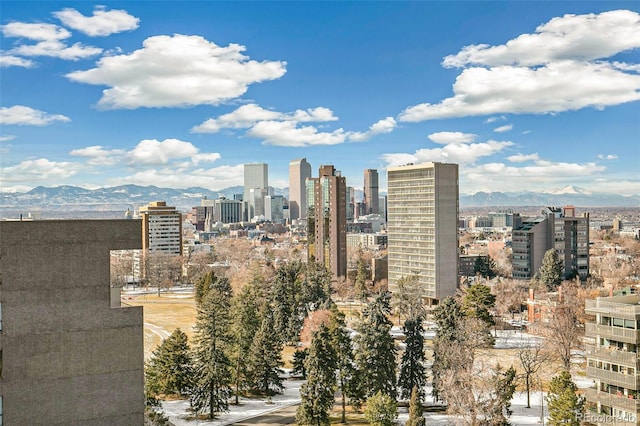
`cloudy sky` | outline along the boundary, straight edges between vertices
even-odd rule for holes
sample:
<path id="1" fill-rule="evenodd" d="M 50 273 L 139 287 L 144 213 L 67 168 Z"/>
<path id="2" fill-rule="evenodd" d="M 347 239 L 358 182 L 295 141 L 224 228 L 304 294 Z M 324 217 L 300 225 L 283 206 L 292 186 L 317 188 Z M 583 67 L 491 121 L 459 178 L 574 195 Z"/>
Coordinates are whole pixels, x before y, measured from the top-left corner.
<path id="1" fill-rule="evenodd" d="M 595 1 L 581 2 L 474 1 L 430 2 L 254 2 L 164 1 L 108 2 L 3 1 L 0 22 L 0 191 L 22 191 L 38 186 L 76 185 L 88 188 L 133 184 L 181 188 L 199 186 L 214 190 L 243 183 L 243 163 L 268 162 L 271 186 L 288 187 L 288 162 L 306 156 L 315 174 L 320 164 L 334 164 L 355 188 L 363 187 L 363 169 L 378 168 L 381 188 L 386 188 L 386 167 L 431 161 L 459 163 L 461 193 L 470 194 L 480 191 L 542 191 L 573 185 L 595 192 L 640 194 L 640 5 L 636 2 Z"/>

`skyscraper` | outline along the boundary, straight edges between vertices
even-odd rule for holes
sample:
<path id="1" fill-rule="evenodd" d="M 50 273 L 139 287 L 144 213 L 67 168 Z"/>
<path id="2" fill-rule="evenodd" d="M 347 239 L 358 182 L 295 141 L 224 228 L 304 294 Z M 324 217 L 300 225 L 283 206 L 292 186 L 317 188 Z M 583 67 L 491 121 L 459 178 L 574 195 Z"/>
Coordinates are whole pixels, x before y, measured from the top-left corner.
<path id="1" fill-rule="evenodd" d="M 423 290 L 423 295 L 430 303 L 434 303 L 455 293 L 458 281 L 458 172 L 458 164 L 434 163 L 422 164 L 388 168 L 388 196 L 387 200 L 388 230 L 388 281 L 390 290 L 394 292 L 400 279 L 416 274 Z"/>
<path id="2" fill-rule="evenodd" d="M 142 249 L 151 252 L 160 252 L 168 254 L 178 255 L 182 255 L 182 214 L 174 207 L 167 206 L 165 201 L 150 202 L 149 204 L 140 208 L 139 212 L 142 219 Z"/>
<path id="3" fill-rule="evenodd" d="M 347 264 L 346 223 L 346 179 L 339 174 L 332 165 L 324 165 L 319 167 L 319 177 L 307 179 L 308 219 L 308 251 L 309 261 L 315 261 L 325 265 L 332 275 L 333 279 L 346 276 Z"/>
<path id="4" fill-rule="evenodd" d="M 291 221 L 294 219 L 305 218 L 307 215 L 306 179 L 311 178 L 311 165 L 306 161 L 306 157 L 301 159 L 293 160 L 289 163 L 289 212 Z"/>
<path id="5" fill-rule="evenodd" d="M 255 189 L 262 190 L 268 190 L 268 164 L 264 163 L 249 163 L 244 165 L 244 191 L 243 198 L 245 206 L 244 216 L 245 220 L 251 220 L 256 215 L 255 210 L 255 197 L 252 199 L 250 191 Z M 265 214 L 263 212 L 259 214 Z"/>
<path id="6" fill-rule="evenodd" d="M 364 169 L 364 194 L 365 210 L 365 214 L 380 214 L 379 208 L 378 173 L 376 169 Z"/>

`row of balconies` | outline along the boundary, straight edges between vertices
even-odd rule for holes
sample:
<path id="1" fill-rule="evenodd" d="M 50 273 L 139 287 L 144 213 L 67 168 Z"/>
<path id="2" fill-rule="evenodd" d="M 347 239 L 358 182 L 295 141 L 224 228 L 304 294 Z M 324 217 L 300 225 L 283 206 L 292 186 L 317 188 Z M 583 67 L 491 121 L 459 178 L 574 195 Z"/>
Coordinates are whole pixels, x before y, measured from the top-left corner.
<path id="1" fill-rule="evenodd" d="M 640 331 L 636 329 L 630 329 L 605 325 L 600 325 L 592 323 L 585 323 L 585 335 L 591 337 L 599 336 L 602 338 L 606 338 L 627 343 L 640 343 Z"/>
<path id="2" fill-rule="evenodd" d="M 592 388 L 584 389 L 584 394 L 588 402 L 598 402 L 603 405 L 616 408 L 633 413 L 640 413 L 640 400 L 623 395 L 613 394 L 606 392 L 597 390 Z"/>
<path id="3" fill-rule="evenodd" d="M 634 390 L 640 389 L 640 377 L 636 374 L 631 375 L 605 370 L 587 365 L 587 376 L 598 379 L 605 383 Z"/>
<path id="4" fill-rule="evenodd" d="M 585 346 L 585 353 L 588 358 L 593 358 L 604 361 L 636 368 L 636 370 L 640 370 L 640 360 L 637 353 L 617 349 L 613 347 L 605 347 L 587 344 Z"/>

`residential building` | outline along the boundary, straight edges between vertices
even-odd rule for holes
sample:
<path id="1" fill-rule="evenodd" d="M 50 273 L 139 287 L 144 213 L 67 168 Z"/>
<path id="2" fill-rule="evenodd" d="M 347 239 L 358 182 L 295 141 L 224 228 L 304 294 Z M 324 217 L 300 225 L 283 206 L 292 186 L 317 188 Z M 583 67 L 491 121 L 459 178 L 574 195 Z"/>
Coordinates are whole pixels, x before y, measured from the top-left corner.
<path id="1" fill-rule="evenodd" d="M 480 259 L 487 260 L 488 256 L 479 254 L 461 254 L 459 261 L 459 277 L 476 277 L 475 267 L 477 260 Z"/>
<path id="2" fill-rule="evenodd" d="M 417 165 L 410 165 L 388 168 L 388 179 L 387 213 L 389 289 L 395 291 L 399 280 L 416 273 L 423 290 L 423 296 L 427 302 L 433 304 L 455 293 L 458 281 L 459 246 L 458 241 L 458 222 L 459 214 L 458 165 L 445 163 L 426 163 Z"/>
<path id="3" fill-rule="evenodd" d="M 380 214 L 379 204 L 379 200 L 378 173 L 376 169 L 364 169 L 364 193 L 365 215 L 374 214 Z"/>
<path id="4" fill-rule="evenodd" d="M 264 193 L 261 190 L 257 195 L 254 191 L 253 197 L 250 196 L 250 191 L 257 189 L 259 190 L 268 188 L 268 165 L 265 163 L 249 163 L 244 165 L 244 190 L 243 197 L 245 210 L 243 214 L 246 221 L 250 220 L 255 216 L 260 215 L 255 213 L 255 204 L 256 196 Z M 265 214 L 263 212 L 259 214 Z"/>
<path id="5" fill-rule="evenodd" d="M 347 246 L 348 250 L 361 248 L 364 249 L 370 249 L 374 250 L 379 249 L 386 247 L 387 243 L 387 233 L 347 233 Z"/>
<path id="6" fill-rule="evenodd" d="M 150 252 L 159 252 L 167 254 L 182 255 L 182 214 L 175 207 L 167 206 L 165 201 L 158 201 L 156 202 L 151 202 L 146 206 L 139 208 L 139 215 L 142 220 L 142 250 Z"/>
<path id="7" fill-rule="evenodd" d="M 576 216 L 574 206 L 565 206 L 564 208 L 548 207 L 542 211 L 542 215 L 532 219 L 522 219 L 520 226 L 514 226 L 512 233 L 512 263 L 513 277 L 517 279 L 532 279 L 540 269 L 545 253 L 550 249 L 555 248 L 564 264 L 564 274 L 567 279 L 578 275 L 583 282 L 587 278 L 589 271 L 589 214 L 585 213 L 581 216 Z"/>
<path id="8" fill-rule="evenodd" d="M 2 368 L 0 378 L 0 418 L 3 425 L 142 425 L 144 421 L 144 340 L 142 307 L 121 307 L 119 287 L 110 287 L 110 250 L 141 249 L 141 221 L 137 219 L 122 220 L 61 220 L 0 222 L 0 268 L 2 275 L 0 298 L 0 364 Z"/>
<path id="9" fill-rule="evenodd" d="M 596 383 L 593 387 L 584 390 L 586 402 L 585 422 L 599 426 L 607 424 L 640 425 L 640 377 L 639 373 L 640 365 L 639 349 L 640 345 L 640 296 L 632 294 L 623 296 L 601 297 L 585 301 L 585 314 L 593 316 L 593 320 L 585 324 L 587 372 L 587 377 Z"/>
<path id="10" fill-rule="evenodd" d="M 331 273 L 334 279 L 346 276 L 347 266 L 346 221 L 346 179 L 331 165 L 322 165 L 319 169 L 319 177 L 307 179 L 308 223 L 308 253 L 309 261 L 316 261 L 324 265 Z"/>
<path id="11" fill-rule="evenodd" d="M 289 164 L 289 216 L 291 220 L 296 220 L 300 218 L 306 218 L 307 214 L 306 181 L 312 176 L 311 166 L 306 160 L 306 158 L 292 160 Z"/>

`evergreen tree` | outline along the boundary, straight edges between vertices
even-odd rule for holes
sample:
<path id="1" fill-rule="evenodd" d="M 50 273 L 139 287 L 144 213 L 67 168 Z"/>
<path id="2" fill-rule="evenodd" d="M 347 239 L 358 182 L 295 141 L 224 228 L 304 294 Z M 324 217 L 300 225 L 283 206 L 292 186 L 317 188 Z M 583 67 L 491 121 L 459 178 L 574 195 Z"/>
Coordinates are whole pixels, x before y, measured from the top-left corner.
<path id="1" fill-rule="evenodd" d="M 161 395 L 169 395 L 184 396 L 188 394 L 192 385 L 193 375 L 192 363 L 187 335 L 178 328 L 154 350 L 151 357 L 147 362 L 145 366 L 145 383 L 149 394 L 154 396 Z"/>
<path id="2" fill-rule="evenodd" d="M 338 310 L 336 305 L 332 305 L 331 314 L 329 318 L 329 330 L 332 340 L 332 344 L 336 353 L 337 359 L 337 382 L 341 397 L 341 419 L 344 424 L 346 421 L 346 401 L 347 395 L 352 401 L 361 399 L 358 394 L 354 394 L 351 390 L 357 387 L 355 381 L 356 377 L 355 372 L 354 358 L 350 334 L 346 327 L 344 314 Z"/>
<path id="3" fill-rule="evenodd" d="M 291 374 L 302 378 L 303 379 L 307 378 L 306 372 L 305 361 L 308 355 L 308 348 L 305 348 L 301 350 L 297 350 L 293 353 Z"/>
<path id="4" fill-rule="evenodd" d="M 398 386 L 400 389 L 400 397 L 405 400 L 410 397 L 414 388 L 419 389 L 419 398 L 422 399 L 422 390 L 426 381 L 424 362 L 425 358 L 424 351 L 424 343 L 422 319 L 419 317 L 413 320 L 409 319 L 404 323 L 406 349 L 402 356 Z"/>
<path id="5" fill-rule="evenodd" d="M 491 311 L 495 306 L 496 297 L 491 293 L 491 289 L 486 285 L 480 283 L 476 283 L 466 289 L 465 293 L 462 300 L 462 311 L 467 318 L 475 318 L 481 321 L 486 327 L 484 333 L 484 337 L 487 346 L 492 346 L 494 342 L 494 338 L 491 334 L 491 328 L 496 324 Z"/>
<path id="6" fill-rule="evenodd" d="M 356 266 L 356 270 L 355 287 L 356 295 L 362 302 L 366 301 L 369 294 L 369 290 L 367 286 L 367 271 L 366 264 L 362 256 L 362 249 L 360 249 L 360 255 L 357 262 Z"/>
<path id="7" fill-rule="evenodd" d="M 476 260 L 474 264 L 474 274 L 489 279 L 491 279 L 497 276 L 497 267 L 494 260 L 489 256 L 479 256 Z"/>
<path id="8" fill-rule="evenodd" d="M 253 384 L 253 388 L 262 393 L 269 394 L 282 392 L 283 388 L 283 380 L 281 376 L 284 373 L 281 368 L 283 364 L 281 357 L 283 346 L 277 334 L 274 324 L 273 312 L 269 309 L 265 309 L 260 327 L 253 340 L 248 360 L 248 366 L 249 376 Z"/>
<path id="9" fill-rule="evenodd" d="M 302 327 L 306 312 L 305 307 L 304 296 L 302 290 L 302 264 L 296 261 L 286 263 L 279 267 L 276 271 L 272 284 L 270 296 L 270 300 L 274 313 L 274 326 L 281 341 L 291 344 L 295 344 L 299 339 L 299 334 Z"/>
<path id="10" fill-rule="evenodd" d="M 376 394 L 368 398 L 365 410 L 365 417 L 371 426 L 394 426 L 398 414 L 396 401 L 392 397 L 385 393 L 378 391 Z"/>
<path id="11" fill-rule="evenodd" d="M 380 294 L 362 310 L 363 319 L 358 328 L 359 333 L 355 339 L 356 346 L 355 361 L 357 368 L 361 374 L 361 385 L 366 396 L 371 396 L 380 391 L 395 399 L 396 393 L 396 350 L 390 332 L 392 324 L 388 317 L 390 310 L 390 294 L 386 292 Z"/>
<path id="12" fill-rule="evenodd" d="M 307 372 L 307 380 L 300 389 L 301 401 L 296 414 L 297 423 L 301 425 L 328 425 L 330 411 L 333 406 L 336 381 L 337 357 L 328 328 L 322 323 L 319 329 L 314 333 L 305 364 Z"/>
<path id="13" fill-rule="evenodd" d="M 229 281 L 226 277 L 219 278 L 213 271 L 209 271 L 201 276 L 195 283 L 195 297 L 196 305 L 200 305 L 204 300 L 210 289 L 218 285 L 218 281 Z M 221 286 L 227 285 L 223 283 Z"/>
<path id="14" fill-rule="evenodd" d="M 195 373 L 194 387 L 191 396 L 191 404 L 197 414 L 208 407 L 208 417 L 211 419 L 215 418 L 215 413 L 228 410 L 228 400 L 231 394 L 230 382 L 232 377 L 228 352 L 230 348 L 231 335 L 230 330 L 231 326 L 230 309 L 232 293 L 229 281 L 225 279 L 215 281 L 209 289 L 198 310 L 195 328 L 196 333 L 194 353 Z"/>
<path id="15" fill-rule="evenodd" d="M 235 403 L 239 404 L 239 397 L 240 393 L 247 390 L 250 386 L 251 381 L 249 377 L 248 360 L 254 338 L 261 324 L 260 312 L 264 309 L 264 305 L 262 291 L 258 277 L 254 276 L 254 278 L 242 288 L 241 292 L 234 298 L 232 307 L 233 317 L 232 324 L 233 346 L 233 379 L 235 390 Z"/>
<path id="16" fill-rule="evenodd" d="M 305 305 L 307 310 L 315 310 L 327 305 L 330 300 L 331 290 L 331 274 L 325 266 L 316 262 L 311 262 L 306 264 L 306 270 L 304 284 L 302 290 L 302 301 Z"/>
<path id="17" fill-rule="evenodd" d="M 420 316 L 422 318 L 425 314 L 425 310 L 423 300 L 423 289 L 420 283 L 418 274 L 415 273 L 397 280 L 397 289 L 393 294 L 395 308 L 407 319 L 415 319 Z"/>
<path id="18" fill-rule="evenodd" d="M 405 425 L 406 426 L 425 426 L 425 419 L 423 415 L 423 410 L 421 398 L 421 393 L 416 386 L 411 390 L 411 396 L 409 406 L 409 418 Z"/>
<path id="19" fill-rule="evenodd" d="M 481 401 L 481 408 L 484 408 L 484 416 L 490 425 L 501 426 L 507 426 L 510 424 L 508 420 L 512 413 L 511 408 L 511 401 L 516 388 L 515 377 L 516 379 L 516 369 L 512 366 L 504 372 L 498 363 L 491 378 L 492 390 L 485 401 Z"/>
<path id="20" fill-rule="evenodd" d="M 558 252 L 553 248 L 546 251 L 538 274 L 539 280 L 546 286 L 549 291 L 553 291 L 562 281 L 564 273 L 564 262 L 559 256 Z"/>
<path id="21" fill-rule="evenodd" d="M 549 417 L 549 425 L 554 426 L 564 425 L 579 426 L 580 424 L 579 418 L 583 410 L 584 403 L 584 399 L 576 393 L 578 388 L 572 380 L 569 371 L 563 371 L 557 376 L 553 377 L 550 383 L 548 395 L 546 398 L 548 403 Z"/>

